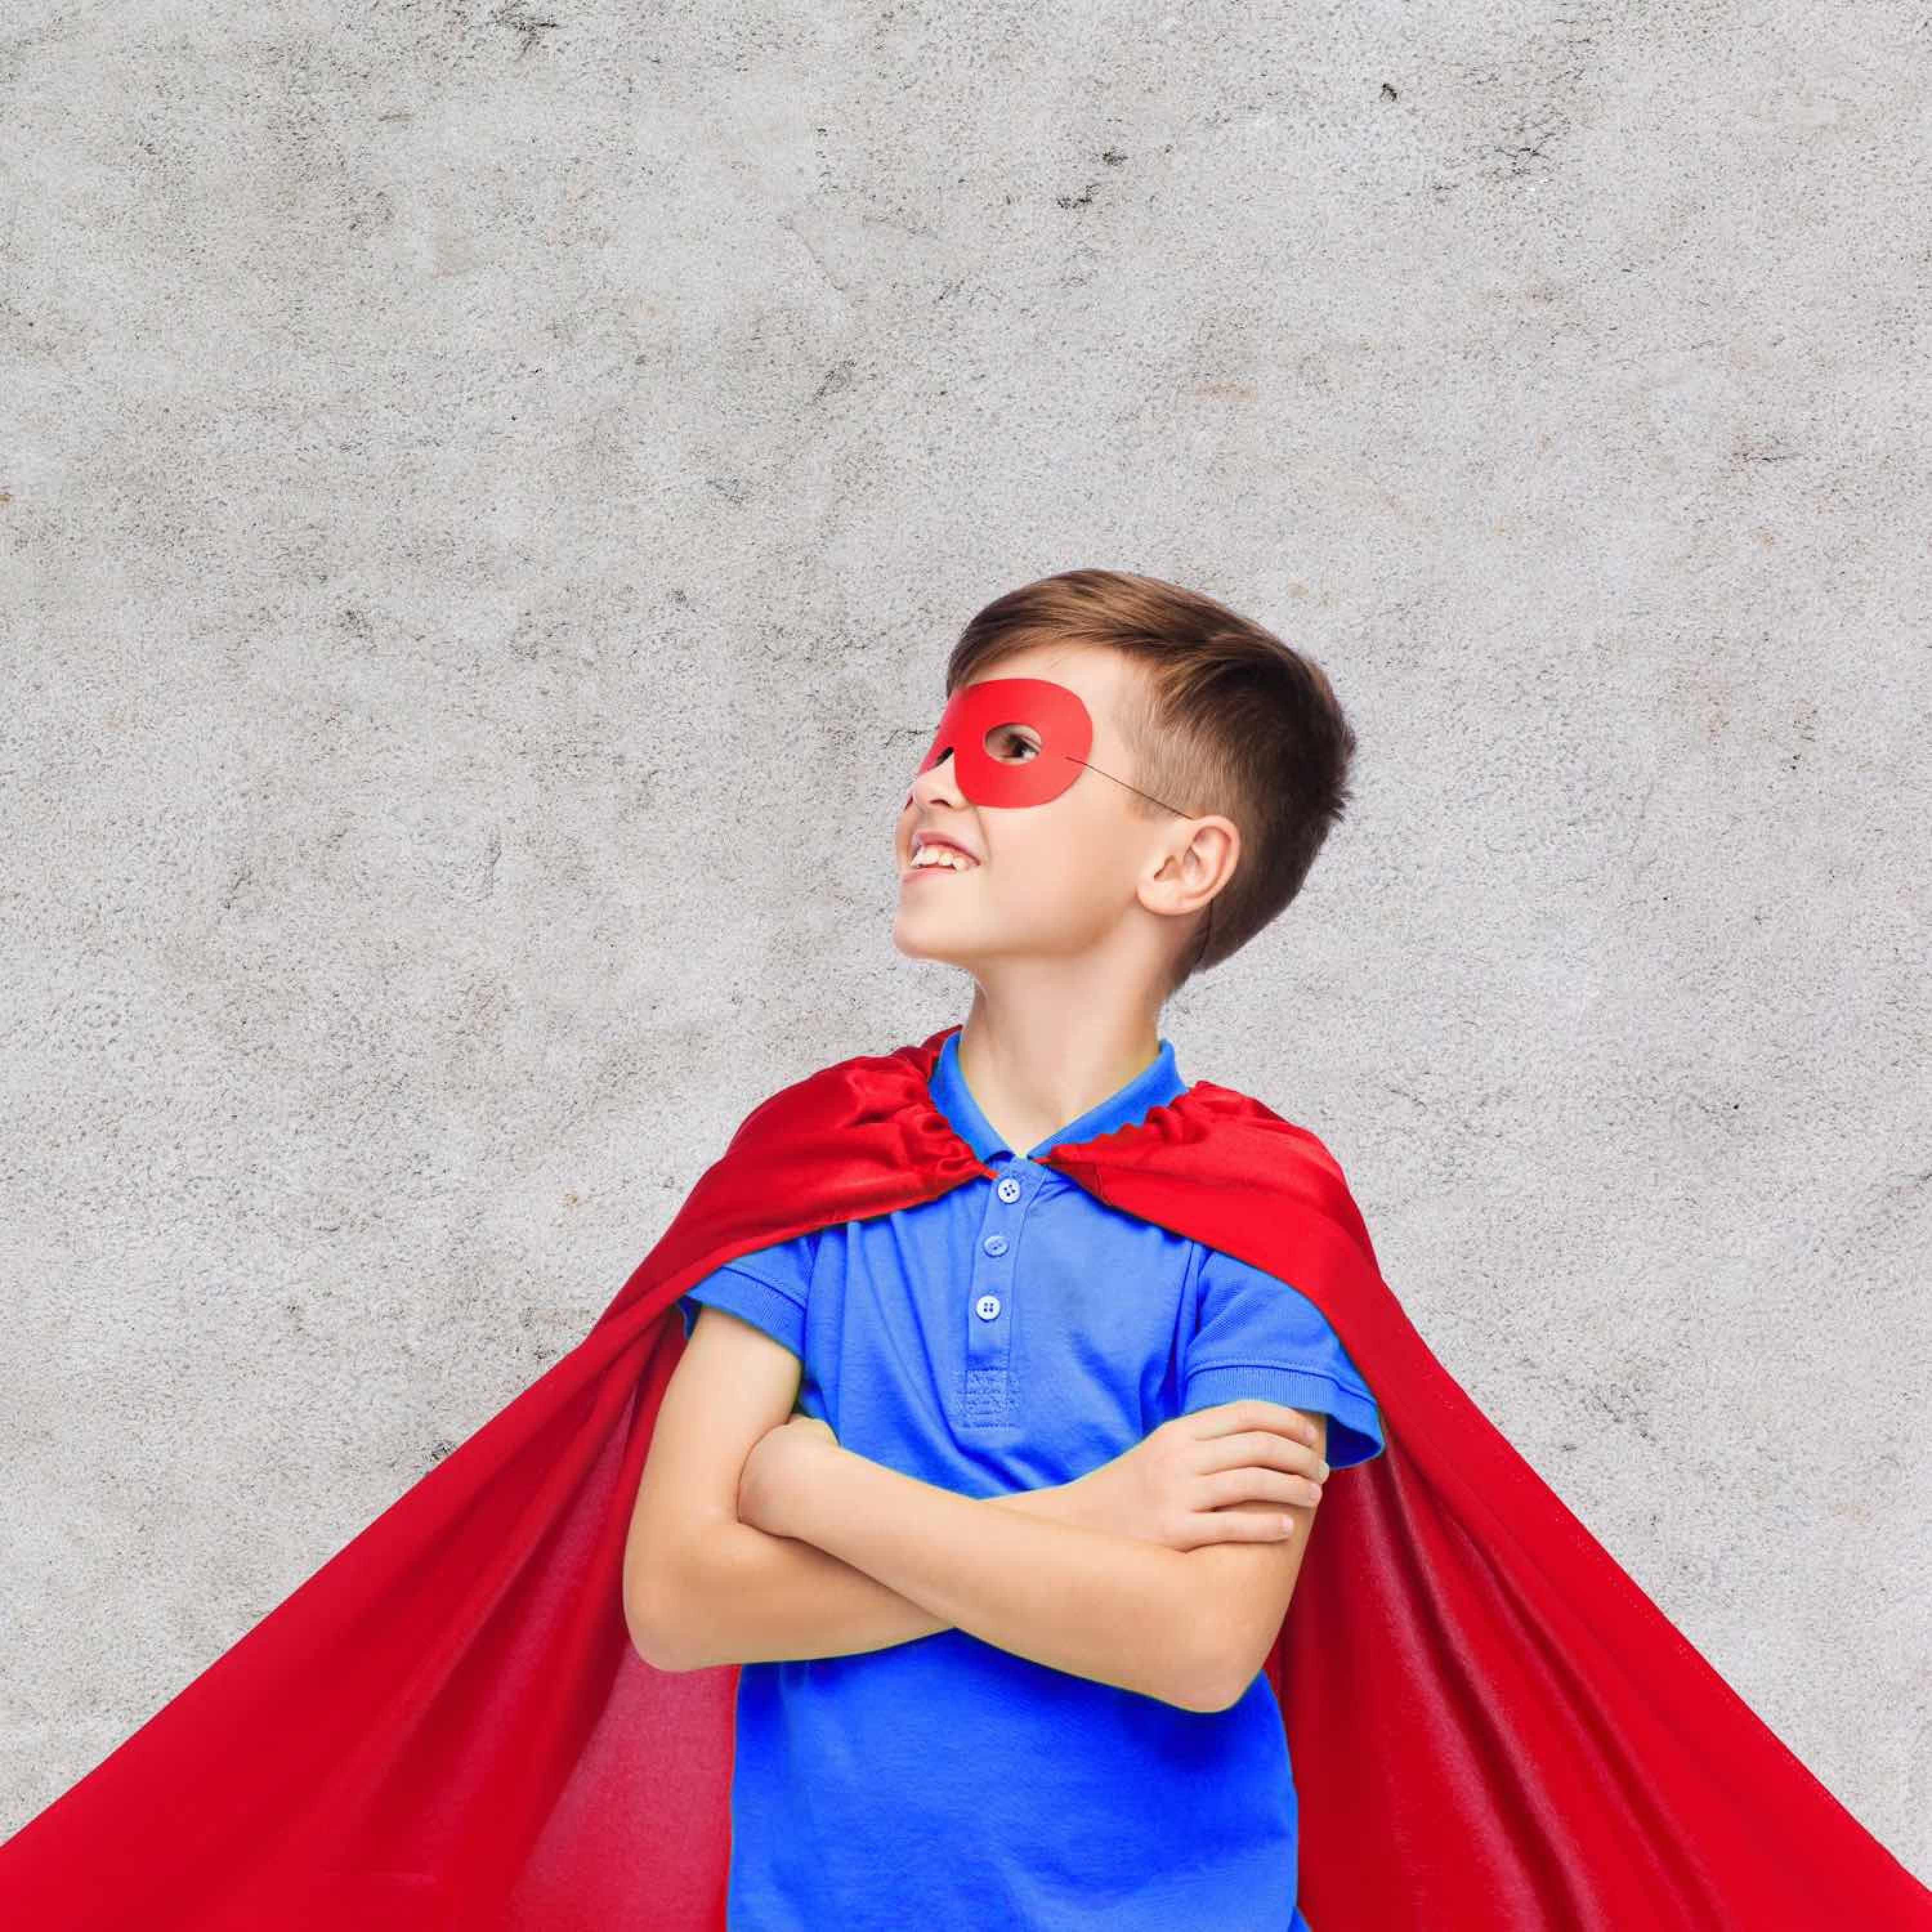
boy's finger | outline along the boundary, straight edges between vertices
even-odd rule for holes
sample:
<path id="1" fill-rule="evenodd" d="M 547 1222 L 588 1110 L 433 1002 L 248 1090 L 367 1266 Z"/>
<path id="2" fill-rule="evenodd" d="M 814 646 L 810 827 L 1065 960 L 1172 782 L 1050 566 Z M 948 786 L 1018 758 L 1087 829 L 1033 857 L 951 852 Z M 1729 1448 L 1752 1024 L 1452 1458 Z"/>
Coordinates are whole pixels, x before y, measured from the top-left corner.
<path id="1" fill-rule="evenodd" d="M 1259 1424 L 1312 1446 L 1317 1441 L 1316 1426 L 1304 1414 L 1290 1406 L 1256 1397 L 1256 1406 L 1266 1412 L 1270 1419 Z"/>
<path id="2" fill-rule="evenodd" d="M 1248 1430 L 1266 1430 L 1313 1447 L 1318 1441 L 1316 1425 L 1302 1413 L 1291 1406 L 1263 1398 L 1240 1398 L 1190 1414 L 1189 1419 L 1196 1422 L 1211 1416 L 1226 1424 L 1225 1428 L 1212 1429 L 1203 1432 L 1210 1435 Z"/>

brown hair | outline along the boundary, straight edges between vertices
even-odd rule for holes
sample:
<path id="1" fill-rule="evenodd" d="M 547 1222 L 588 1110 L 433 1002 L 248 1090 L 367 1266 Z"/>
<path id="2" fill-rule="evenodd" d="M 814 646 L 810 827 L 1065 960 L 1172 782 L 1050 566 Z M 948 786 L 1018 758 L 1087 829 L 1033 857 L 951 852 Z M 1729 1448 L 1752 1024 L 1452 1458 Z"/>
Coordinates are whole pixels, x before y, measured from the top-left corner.
<path id="1" fill-rule="evenodd" d="M 1130 782 L 1149 798 L 1135 797 L 1132 809 L 1150 816 L 1162 809 L 1156 800 L 1193 815 L 1222 813 L 1238 826 L 1243 842 L 1234 872 L 1202 912 L 1196 944 L 1181 950 L 1168 993 L 1239 950 L 1292 902 L 1351 795 L 1346 779 L 1357 740 L 1325 674 L 1268 631 L 1204 595 L 1145 575 L 1088 568 L 1046 577 L 1000 596 L 973 616 L 951 653 L 946 670 L 946 694 L 1002 658 L 1033 645 L 1058 643 L 1103 646 L 1124 652 L 1143 668 L 1139 698 L 1121 722 L 1136 764 Z"/>

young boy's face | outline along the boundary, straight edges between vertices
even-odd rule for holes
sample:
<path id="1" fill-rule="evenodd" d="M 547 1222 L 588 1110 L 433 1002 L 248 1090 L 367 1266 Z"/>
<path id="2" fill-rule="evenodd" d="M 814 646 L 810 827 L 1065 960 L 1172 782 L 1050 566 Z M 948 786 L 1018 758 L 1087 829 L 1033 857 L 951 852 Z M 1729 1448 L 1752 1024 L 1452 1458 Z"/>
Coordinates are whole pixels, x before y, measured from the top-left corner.
<path id="1" fill-rule="evenodd" d="M 1130 786 L 1142 783 L 1118 722 L 1124 704 L 1136 694 L 1139 668 L 1120 652 L 1090 646 L 1043 643 L 1002 658 L 961 689 L 1039 680 L 1057 688 L 998 693 L 987 706 L 970 699 L 956 733 L 964 754 L 948 746 L 913 782 L 895 834 L 901 898 L 893 943 L 908 956 L 941 959 L 976 974 L 1010 963 L 1084 963 L 1111 950 L 1127 957 L 1160 943 L 1148 921 L 1178 870 L 1168 856 L 1187 844 L 1191 822 L 1165 811 L 1142 814 Z M 914 866 L 914 848 L 920 834 L 944 834 L 970 858 L 964 869 Z"/>

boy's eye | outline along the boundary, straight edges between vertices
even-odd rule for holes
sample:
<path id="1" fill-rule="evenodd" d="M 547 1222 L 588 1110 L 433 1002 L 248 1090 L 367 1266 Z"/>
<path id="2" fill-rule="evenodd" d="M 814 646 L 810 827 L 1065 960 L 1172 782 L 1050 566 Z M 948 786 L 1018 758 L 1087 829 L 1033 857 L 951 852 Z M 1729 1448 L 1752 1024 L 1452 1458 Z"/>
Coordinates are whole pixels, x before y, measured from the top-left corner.
<path id="1" fill-rule="evenodd" d="M 1001 763 L 1012 764 L 1028 763 L 1039 750 L 1038 736 L 1028 728 L 1006 724 L 993 728 L 986 734 L 984 743 L 988 754 Z"/>

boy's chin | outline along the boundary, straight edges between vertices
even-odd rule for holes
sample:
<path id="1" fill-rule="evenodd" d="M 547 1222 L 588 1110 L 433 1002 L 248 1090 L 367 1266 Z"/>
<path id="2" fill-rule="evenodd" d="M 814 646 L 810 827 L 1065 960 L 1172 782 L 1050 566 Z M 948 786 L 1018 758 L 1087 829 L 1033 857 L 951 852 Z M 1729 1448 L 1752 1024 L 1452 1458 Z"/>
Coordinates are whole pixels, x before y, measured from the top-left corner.
<path id="1" fill-rule="evenodd" d="M 957 965 L 963 963 L 940 936 L 922 934 L 916 931 L 908 932 L 896 924 L 892 932 L 892 944 L 898 952 L 908 958 Z"/>
<path id="2" fill-rule="evenodd" d="M 986 947 L 959 932 L 948 932 L 943 920 L 902 916 L 895 921 L 892 935 L 894 948 L 908 958 L 950 964 L 968 970 L 985 955 Z"/>

